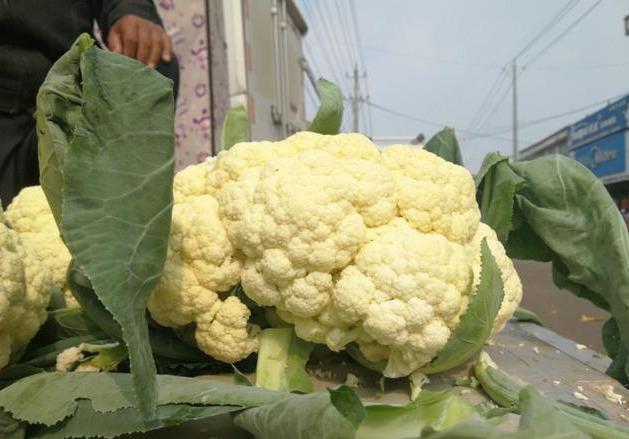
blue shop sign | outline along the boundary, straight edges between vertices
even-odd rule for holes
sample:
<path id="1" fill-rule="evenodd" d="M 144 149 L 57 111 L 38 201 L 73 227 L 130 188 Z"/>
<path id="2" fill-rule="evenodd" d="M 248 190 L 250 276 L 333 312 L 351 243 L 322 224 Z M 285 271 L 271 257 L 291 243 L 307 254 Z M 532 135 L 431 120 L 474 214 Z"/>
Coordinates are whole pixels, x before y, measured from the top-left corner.
<path id="1" fill-rule="evenodd" d="M 597 177 L 605 177 L 626 172 L 626 130 L 613 134 L 598 141 L 585 145 L 573 150 L 570 155 L 590 169 Z"/>
<path id="2" fill-rule="evenodd" d="M 629 95 L 619 100 L 588 116 L 570 127 L 570 134 L 569 139 L 570 149 L 576 148 L 582 145 L 588 144 L 614 133 L 629 128 Z"/>

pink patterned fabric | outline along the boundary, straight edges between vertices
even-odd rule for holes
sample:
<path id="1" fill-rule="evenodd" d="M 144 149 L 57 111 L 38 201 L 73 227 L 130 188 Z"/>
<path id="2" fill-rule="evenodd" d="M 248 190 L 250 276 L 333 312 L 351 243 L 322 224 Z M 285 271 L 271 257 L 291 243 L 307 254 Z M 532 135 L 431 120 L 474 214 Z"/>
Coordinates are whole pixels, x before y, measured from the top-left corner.
<path id="1" fill-rule="evenodd" d="M 156 4 L 165 28 L 172 40 L 174 52 L 178 59 L 180 67 L 180 85 L 176 111 L 175 129 L 177 168 L 180 169 L 190 164 L 198 163 L 212 154 L 212 141 L 216 146 L 220 141 L 220 128 L 225 112 L 229 105 L 228 90 L 227 63 L 224 40 L 221 1 L 210 1 L 210 15 L 206 18 L 206 5 L 204 0 L 156 0 Z M 208 53 L 207 26 L 210 22 L 210 44 L 212 57 L 211 76 L 208 67 Z"/>

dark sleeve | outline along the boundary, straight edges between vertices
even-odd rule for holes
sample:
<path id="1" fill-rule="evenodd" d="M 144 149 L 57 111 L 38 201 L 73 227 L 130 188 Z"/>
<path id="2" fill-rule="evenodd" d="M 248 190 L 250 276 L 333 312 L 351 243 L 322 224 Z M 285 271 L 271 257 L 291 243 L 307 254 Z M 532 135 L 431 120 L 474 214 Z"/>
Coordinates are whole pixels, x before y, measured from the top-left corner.
<path id="1" fill-rule="evenodd" d="M 177 102 L 180 80 L 179 76 L 180 72 L 179 66 L 177 58 L 173 56 L 172 60 L 167 63 L 160 61 L 156 67 L 156 70 L 164 76 L 172 80 L 173 82 L 173 93 L 175 102 Z"/>
<path id="2" fill-rule="evenodd" d="M 153 22 L 161 26 L 162 22 L 159 16 L 152 0 L 98 0 L 93 2 L 96 19 L 106 41 L 109 30 L 114 22 L 125 15 L 135 15 Z"/>

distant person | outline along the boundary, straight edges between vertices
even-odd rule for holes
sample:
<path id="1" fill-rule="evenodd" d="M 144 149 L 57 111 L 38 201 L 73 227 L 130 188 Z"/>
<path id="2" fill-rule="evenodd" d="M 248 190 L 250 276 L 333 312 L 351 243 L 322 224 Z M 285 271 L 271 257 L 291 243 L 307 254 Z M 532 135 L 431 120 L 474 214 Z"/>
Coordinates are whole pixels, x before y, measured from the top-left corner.
<path id="1" fill-rule="evenodd" d="M 175 93 L 178 86 L 178 65 L 172 54 L 171 42 L 163 27 L 152 0 L 1 0 L 0 5 L 0 198 L 5 209 L 16 194 L 24 187 L 39 184 L 39 174 L 37 152 L 37 141 L 33 116 L 36 94 L 52 64 L 69 49 L 74 40 L 82 33 L 92 33 L 95 21 L 101 30 L 103 39 L 110 50 L 137 59 L 175 81 Z"/>

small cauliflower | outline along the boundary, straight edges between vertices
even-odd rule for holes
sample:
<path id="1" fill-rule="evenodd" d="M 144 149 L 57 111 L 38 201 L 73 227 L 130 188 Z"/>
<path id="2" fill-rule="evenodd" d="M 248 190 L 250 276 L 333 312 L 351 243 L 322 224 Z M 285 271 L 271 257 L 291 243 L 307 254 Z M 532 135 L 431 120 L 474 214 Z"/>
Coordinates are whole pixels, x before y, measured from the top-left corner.
<path id="1" fill-rule="evenodd" d="M 8 227 L 4 222 L 2 210 L 0 208 L 0 370 L 12 360 L 18 357 L 46 319 L 46 309 L 50 297 L 51 285 L 51 279 L 49 271 L 44 269 L 36 257 L 28 251 L 28 247 L 22 243 L 17 233 Z"/>
<path id="2" fill-rule="evenodd" d="M 64 350 L 57 355 L 56 359 L 55 370 L 59 372 L 67 372 L 75 370 L 78 365 L 84 358 L 82 350 L 78 347 L 71 347 Z"/>
<path id="3" fill-rule="evenodd" d="M 6 218 L 20 238 L 27 251 L 40 262 L 42 268 L 50 272 L 52 277 L 53 285 L 63 291 L 68 307 L 75 307 L 79 305 L 66 283 L 66 273 L 71 259 L 71 255 L 61 238 L 55 221 L 41 186 L 25 187 L 12 201 L 5 213 Z"/>

